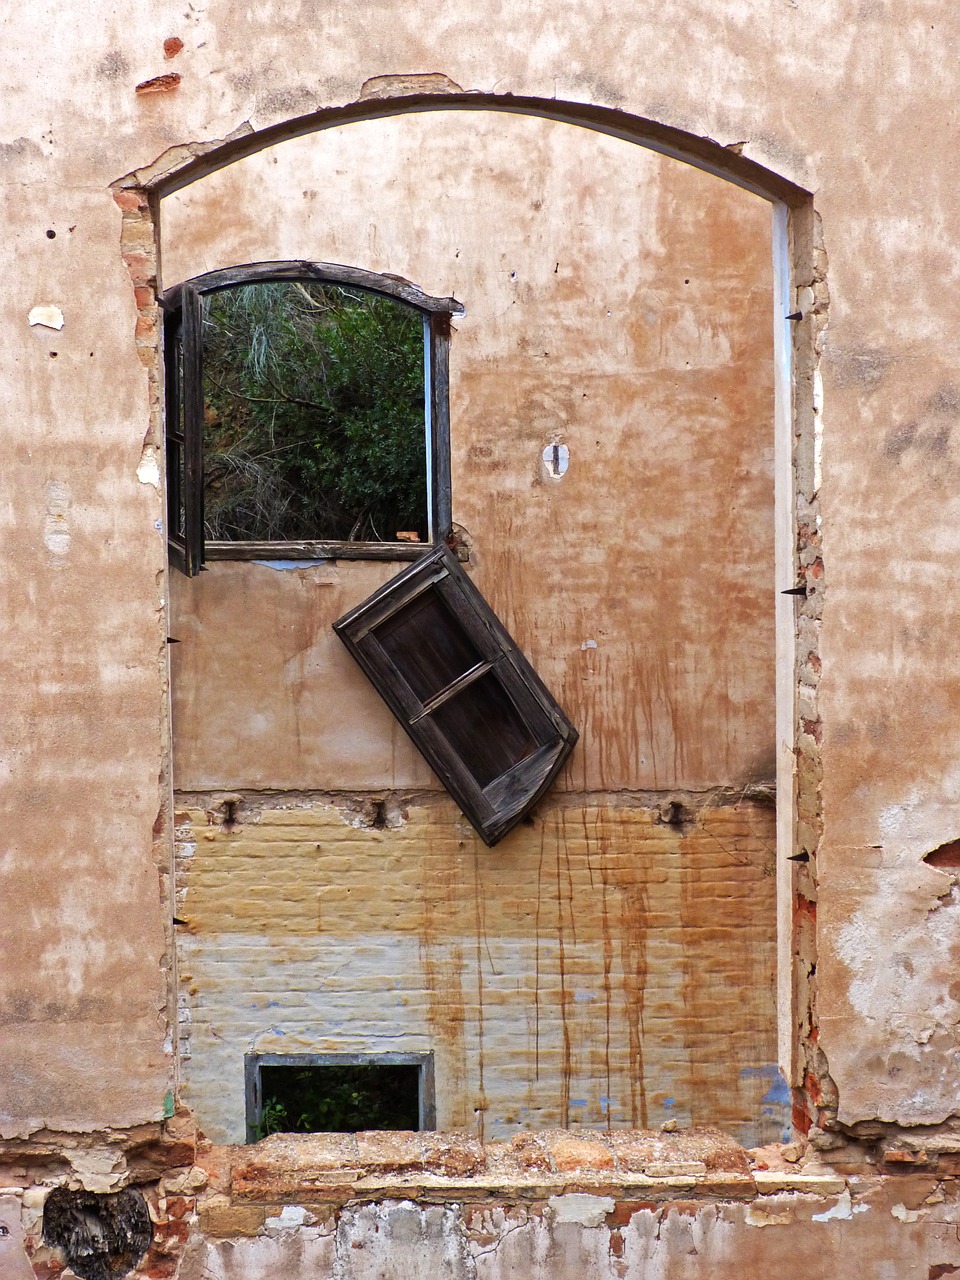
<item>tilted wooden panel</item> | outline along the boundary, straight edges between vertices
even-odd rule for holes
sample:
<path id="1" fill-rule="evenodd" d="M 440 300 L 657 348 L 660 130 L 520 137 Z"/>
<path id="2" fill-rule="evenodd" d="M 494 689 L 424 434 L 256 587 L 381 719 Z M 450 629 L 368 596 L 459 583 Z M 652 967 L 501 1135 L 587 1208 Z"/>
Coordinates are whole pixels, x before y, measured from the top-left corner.
<path id="1" fill-rule="evenodd" d="M 577 741 L 578 733 L 447 547 L 438 546 L 332 625 L 339 636 L 488 846 L 496 844 L 531 808 L 549 786 Z"/>

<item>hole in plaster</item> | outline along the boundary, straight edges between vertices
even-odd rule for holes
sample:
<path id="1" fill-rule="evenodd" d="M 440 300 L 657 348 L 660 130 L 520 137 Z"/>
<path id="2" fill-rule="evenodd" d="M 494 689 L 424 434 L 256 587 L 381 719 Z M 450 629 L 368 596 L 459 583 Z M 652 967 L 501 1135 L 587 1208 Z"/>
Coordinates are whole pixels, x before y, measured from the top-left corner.
<path id="1" fill-rule="evenodd" d="M 960 868 L 960 838 L 945 843 L 925 855 L 923 861 L 929 865 L 936 867 Z"/>
<path id="2" fill-rule="evenodd" d="M 106 1194 L 55 1188 L 44 1203 L 42 1232 L 44 1243 L 62 1250 L 69 1265 L 80 1280 L 109 1280 L 129 1274 L 141 1261 L 150 1243 L 152 1232 L 148 1209 L 142 1195 L 133 1189 Z"/>
<path id="3" fill-rule="evenodd" d="M 567 445 L 554 442 L 543 448 L 542 457 L 547 473 L 551 478 L 560 479 L 566 472 L 569 465 L 569 449 Z"/>
<path id="4" fill-rule="evenodd" d="M 248 1140 L 255 1141 L 276 1132 L 358 1132 L 370 1129 L 420 1131 L 435 1128 L 433 1053 L 409 1054 L 391 1052 L 380 1054 L 311 1054 L 289 1055 L 253 1054 L 245 1057 Z"/>
<path id="5" fill-rule="evenodd" d="M 47 238 L 52 239 L 56 238 L 56 231 L 53 229 L 47 229 L 46 234 Z"/>
<path id="6" fill-rule="evenodd" d="M 663 824 L 683 829 L 695 822 L 695 815 L 683 802 L 677 799 L 672 799 L 661 806 L 659 813 L 659 821 Z"/>

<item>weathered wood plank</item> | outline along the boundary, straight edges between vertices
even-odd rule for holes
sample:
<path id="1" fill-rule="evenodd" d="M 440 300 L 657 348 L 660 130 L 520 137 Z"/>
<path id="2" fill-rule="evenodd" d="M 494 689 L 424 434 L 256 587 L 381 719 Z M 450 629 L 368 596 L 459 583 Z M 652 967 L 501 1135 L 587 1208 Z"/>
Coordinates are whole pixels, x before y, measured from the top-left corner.
<path id="1" fill-rule="evenodd" d="M 493 845 L 531 809 L 558 773 L 579 735 L 450 551 L 441 544 L 333 624 L 339 636 L 486 844 Z M 451 628 L 451 638 L 440 654 L 477 652 L 484 657 L 451 680 L 423 681 L 423 655 L 431 652 L 428 643 L 414 647 L 418 656 L 410 669 L 403 668 L 416 637 L 406 639 L 388 653 L 377 632 L 427 589 L 442 607 L 406 617 L 402 625 L 408 632 L 423 617 L 425 627 Z M 439 658 L 434 674 L 457 669 L 448 660 Z M 430 696 L 421 700 L 414 689 L 432 686 Z M 453 643 L 458 632 L 465 643 Z M 493 682 L 484 690 L 482 680 Z"/>
<path id="2" fill-rule="evenodd" d="M 238 285 L 275 281 L 305 281 L 352 286 L 402 301 L 425 313 L 464 314 L 464 306 L 453 297 L 437 298 L 426 294 L 415 285 L 399 276 L 374 272 L 346 265 L 303 260 L 243 264 L 209 272 L 190 280 L 189 285 L 202 295 Z M 164 306 L 177 306 L 184 285 L 178 285 L 165 292 L 163 302 Z"/>
<path id="3" fill-rule="evenodd" d="M 307 540 L 295 542 L 211 541 L 206 542 L 206 558 L 210 560 L 294 560 L 307 559 L 328 560 L 333 559 L 391 561 L 409 561 L 419 559 L 429 548 L 428 544 L 404 542 L 364 542 Z"/>

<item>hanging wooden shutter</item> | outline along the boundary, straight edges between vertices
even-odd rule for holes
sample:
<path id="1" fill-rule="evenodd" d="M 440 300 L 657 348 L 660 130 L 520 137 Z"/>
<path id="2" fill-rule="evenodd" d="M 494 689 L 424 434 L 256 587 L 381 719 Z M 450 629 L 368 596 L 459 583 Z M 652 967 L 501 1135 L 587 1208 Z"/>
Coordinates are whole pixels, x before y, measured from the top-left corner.
<path id="1" fill-rule="evenodd" d="M 164 305 L 164 344 L 166 433 L 167 536 L 171 562 L 187 576 L 193 576 L 200 571 L 203 561 L 203 399 L 202 376 L 202 314 L 200 297 L 193 287 L 185 285 L 175 291 Z"/>
<path id="2" fill-rule="evenodd" d="M 441 544 L 333 625 L 340 637 L 487 845 L 493 846 L 531 809 L 558 773 L 577 740 L 577 732 L 450 551 Z"/>

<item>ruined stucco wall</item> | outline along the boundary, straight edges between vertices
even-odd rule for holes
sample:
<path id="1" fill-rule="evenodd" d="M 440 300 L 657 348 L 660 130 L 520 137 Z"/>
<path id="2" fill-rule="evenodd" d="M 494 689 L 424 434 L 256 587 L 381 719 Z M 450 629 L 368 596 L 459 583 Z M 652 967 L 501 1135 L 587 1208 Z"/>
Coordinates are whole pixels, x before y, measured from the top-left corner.
<path id="1" fill-rule="evenodd" d="M 197 1280 L 208 1273 L 229 1280 L 246 1280 L 275 1268 L 297 1280 L 419 1275 L 484 1280 L 582 1277 L 592 1280 L 697 1280 L 703 1277 L 784 1276 L 791 1280 L 826 1280 L 856 1274 L 871 1280 L 938 1280 L 960 1271 L 956 1178 L 931 1172 L 883 1178 L 869 1165 L 841 1177 L 798 1148 L 788 1152 L 797 1164 L 765 1151 L 745 1152 L 719 1133 L 700 1130 L 684 1134 L 629 1132 L 604 1136 L 548 1131 L 492 1145 L 440 1135 L 276 1136 L 251 1149 L 215 1148 L 197 1155 L 207 1180 L 196 1201 L 199 1230 L 185 1249 L 180 1280 Z"/>
<path id="2" fill-rule="evenodd" d="M 783 1139 L 790 1123 L 789 1094 L 777 1076 L 773 1011 L 774 815 L 771 807 L 716 797 L 672 824 L 656 809 L 618 797 L 546 803 L 494 851 L 488 851 L 446 796 L 388 797 L 383 825 L 375 825 L 375 806 L 285 797 L 262 799 L 251 793 L 225 829 L 222 807 L 178 812 L 179 952 L 182 999 L 183 1098 L 213 1141 L 244 1141 L 244 1053 L 434 1052 L 437 1126 L 495 1138 L 515 1130 L 574 1125 L 627 1127 L 668 1122 L 719 1125 L 748 1145 Z"/>
<path id="3" fill-rule="evenodd" d="M 423 4 L 338 7 L 321 18 L 310 4 L 176 11 L 141 1 L 100 13 L 71 1 L 13 8 L 5 20 L 5 97 L 0 115 L 3 398 L 3 616 L 11 621 L 4 669 L 3 1048 L 3 1132 L 31 1130 L 41 1124 L 84 1128 L 159 1115 L 172 1074 L 163 986 L 165 900 L 152 835 L 164 802 L 164 562 L 154 470 L 138 466 L 150 420 L 150 382 L 135 345 L 136 299 L 119 252 L 120 216 L 108 184 L 169 150 L 356 100 L 370 78 L 440 71 L 467 91 L 601 105 L 712 139 L 814 194 L 829 252 L 830 326 L 823 362 L 823 431 L 819 486 L 826 584 L 822 639 L 823 840 L 818 859 L 818 1020 L 844 1120 L 935 1121 L 957 1106 L 955 915 L 946 898 L 951 874 L 922 866 L 923 854 L 958 835 L 954 732 L 959 674 L 949 602 L 957 514 L 955 471 L 958 210 L 951 178 L 957 12 L 919 0 L 900 6 L 827 0 L 816 8 L 767 2 L 568 6 L 560 15 L 531 3 L 434 11 Z M 50 304 L 64 312 L 62 331 L 28 326 L 30 308 Z M 163 41 L 177 35 L 185 44 L 175 63 L 165 58 Z M 406 86 L 389 80 L 375 87 L 388 96 Z"/>
<path id="4" fill-rule="evenodd" d="M 400 274 L 436 296 L 454 296 L 467 307 L 450 344 L 453 516 L 470 548 L 469 571 L 577 726 L 582 738 L 562 785 L 583 790 L 742 787 L 773 778 L 773 455 L 772 278 L 770 206 L 731 185 L 625 143 L 554 122 L 492 113 L 438 113 L 351 125 L 287 142 L 220 172 L 161 202 L 163 285 L 236 263 L 305 258 Z M 336 614 L 362 599 L 389 571 L 343 563 L 315 576 L 319 600 L 304 581 L 284 583 L 248 564 L 221 583 L 172 581 L 172 628 L 185 643 L 173 654 L 176 786 L 335 787 L 418 784 L 430 777 L 403 741 L 386 753 L 380 744 L 403 738 L 367 697 L 351 698 L 359 679 L 327 628 Z M 557 481 L 547 476 L 542 451 L 556 441 L 570 447 L 569 470 Z M 365 760 L 335 765 L 345 733 L 364 737 Z M 263 655 L 264 636 L 284 654 Z"/>
<path id="5" fill-rule="evenodd" d="M 852 1204 L 844 1193 L 827 1197 L 802 1193 L 772 1194 L 750 1205 L 720 1202 L 705 1207 L 681 1198 L 661 1206 L 586 1192 L 561 1193 L 535 1205 L 495 1204 L 481 1209 L 453 1204 L 422 1206 L 404 1198 L 319 1216 L 300 1206 L 293 1213 L 274 1210 L 259 1233 L 239 1239 L 197 1241 L 183 1262 L 181 1280 L 258 1280 L 262 1275 L 282 1273 L 291 1280 L 375 1280 L 412 1275 L 436 1276 L 451 1280 L 625 1280 L 698 1280 L 705 1275 L 721 1280 L 777 1275 L 785 1280 L 834 1280 L 857 1257 L 857 1274 L 876 1280 L 951 1276 L 957 1274 L 956 1202 L 944 1210 L 909 1211 L 878 1188 Z"/>
<path id="6" fill-rule="evenodd" d="M 453 295 L 467 307 L 451 339 L 453 518 L 470 554 L 466 566 L 582 733 L 557 789 L 530 824 L 487 853 L 451 805 L 428 799 L 439 785 L 334 635 L 330 624 L 403 566 L 343 561 L 305 567 L 213 561 L 195 580 L 171 579 L 174 782 L 177 793 L 243 792 L 252 825 L 222 833 L 215 794 L 196 798 L 216 826 L 190 830 L 178 872 L 183 1014 L 192 1021 L 182 1094 L 216 1140 L 244 1135 L 243 1053 L 435 1051 L 438 1126 L 497 1134 L 519 1126 L 713 1120 L 750 1144 L 782 1136 L 789 1120 L 774 1047 L 774 668 L 772 259 L 770 206 L 725 182 L 618 140 L 531 117 L 441 112 L 354 124 L 281 144 L 167 197 L 159 209 L 164 285 L 237 262 L 313 258 L 404 275 L 433 294 Z M 567 474 L 550 478 L 541 455 L 554 442 L 570 448 Z M 346 817 L 303 799 L 303 792 L 338 792 Z M 392 816 L 386 830 L 369 831 L 374 794 Z M 765 785 L 767 807 L 750 802 Z"/>
<path id="7" fill-rule="evenodd" d="M 631 1132 L 587 1139 L 556 1130 L 487 1146 L 457 1136 L 387 1134 L 276 1136 L 253 1148 L 196 1146 L 192 1163 L 169 1168 L 145 1194 L 154 1228 L 149 1249 L 132 1276 L 145 1280 L 236 1280 L 388 1280 L 430 1276 L 451 1280 L 671 1280 L 779 1276 L 792 1280 L 830 1280 L 855 1274 L 869 1280 L 943 1280 L 960 1272 L 959 1205 L 956 1175 L 918 1174 L 882 1177 L 869 1168 L 842 1177 L 803 1155 L 799 1165 L 742 1150 L 718 1133 L 702 1130 L 683 1135 Z M 5 1280 L 58 1277 L 64 1254 L 42 1240 L 49 1188 L 13 1184 L 0 1193 L 0 1267 Z"/>

